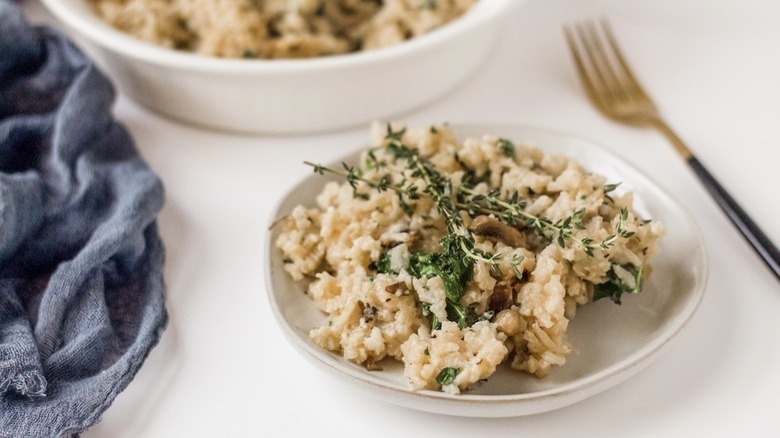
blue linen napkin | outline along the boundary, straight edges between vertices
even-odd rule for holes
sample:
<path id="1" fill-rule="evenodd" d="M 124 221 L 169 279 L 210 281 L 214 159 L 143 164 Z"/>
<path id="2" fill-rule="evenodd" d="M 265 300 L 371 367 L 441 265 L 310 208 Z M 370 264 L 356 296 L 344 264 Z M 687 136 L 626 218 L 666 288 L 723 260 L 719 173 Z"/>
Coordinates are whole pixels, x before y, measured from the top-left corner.
<path id="1" fill-rule="evenodd" d="M 162 183 L 139 156 L 128 133 L 112 118 L 111 108 L 115 95 L 112 85 L 82 53 L 58 32 L 26 23 L 18 6 L 10 0 L 0 0 L 0 437 L 45 437 L 78 434 L 94 424 L 136 373 L 167 325 L 162 269 L 164 254 L 155 219 L 164 198 Z"/>

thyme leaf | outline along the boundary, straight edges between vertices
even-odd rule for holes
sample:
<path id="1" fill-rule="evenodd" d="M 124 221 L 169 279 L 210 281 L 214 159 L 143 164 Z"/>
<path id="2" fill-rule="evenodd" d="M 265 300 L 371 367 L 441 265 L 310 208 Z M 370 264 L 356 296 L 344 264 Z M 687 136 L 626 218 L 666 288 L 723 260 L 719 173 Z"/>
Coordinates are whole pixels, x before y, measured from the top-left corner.
<path id="1" fill-rule="evenodd" d="M 405 127 L 398 131 L 393 131 L 391 124 L 387 124 L 387 130 L 385 138 L 389 140 L 401 141 L 402 138 L 406 131 L 406 127 Z"/>
<path id="2" fill-rule="evenodd" d="M 513 254 L 511 261 L 511 268 L 515 276 L 518 280 L 521 280 L 523 276 L 523 273 L 519 270 L 519 266 L 524 259 L 525 258 L 521 255 L 517 254 Z"/>

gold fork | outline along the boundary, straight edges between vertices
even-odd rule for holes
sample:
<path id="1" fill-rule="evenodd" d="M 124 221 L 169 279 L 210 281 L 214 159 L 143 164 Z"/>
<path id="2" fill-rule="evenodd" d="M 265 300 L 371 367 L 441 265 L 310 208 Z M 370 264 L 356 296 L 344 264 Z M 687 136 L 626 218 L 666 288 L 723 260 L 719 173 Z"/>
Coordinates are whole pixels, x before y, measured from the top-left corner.
<path id="1" fill-rule="evenodd" d="M 590 22 L 564 27 L 565 36 L 579 76 L 589 99 L 600 112 L 618 122 L 637 126 L 654 128 L 661 132 L 687 162 L 720 207 L 777 277 L 780 280 L 780 252 L 767 236 L 697 158 L 679 137 L 661 117 L 655 105 L 634 76 L 617 44 L 610 27 L 605 21 L 601 21 L 600 25 Z"/>

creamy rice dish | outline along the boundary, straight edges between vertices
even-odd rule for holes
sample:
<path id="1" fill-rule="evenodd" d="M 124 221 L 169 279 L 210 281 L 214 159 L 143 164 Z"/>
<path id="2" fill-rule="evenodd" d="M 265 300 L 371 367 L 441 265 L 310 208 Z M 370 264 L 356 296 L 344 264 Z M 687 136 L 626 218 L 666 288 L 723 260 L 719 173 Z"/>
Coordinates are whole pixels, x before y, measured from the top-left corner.
<path id="1" fill-rule="evenodd" d="M 565 362 L 573 347 L 566 339 L 567 326 L 580 306 L 605 297 L 619 304 L 626 294 L 638 293 L 650 271 L 648 263 L 659 251 L 657 242 L 664 232 L 661 223 L 640 217 L 633 207 L 632 193 L 617 189 L 618 183 L 587 171 L 571 158 L 544 153 L 537 147 L 490 135 L 460 141 L 447 125 L 413 129 L 375 124 L 372 128 L 373 145 L 363 153 L 360 165 L 330 168 L 310 163 L 318 174 L 335 173 L 343 179 L 326 183 L 314 206 L 298 206 L 277 224 L 281 229 L 275 244 L 284 256 L 284 270 L 294 280 L 307 283 L 307 294 L 327 318 L 327 323 L 311 329 L 310 338 L 321 346 L 371 370 L 381 369 L 380 361 L 388 357 L 402 362 L 411 388 L 440 390 L 456 394 L 491 376 L 500 364 L 541 377 Z"/>
<path id="2" fill-rule="evenodd" d="M 211 56 L 234 58 L 301 58 L 332 55 L 391 46 L 429 32 L 461 16 L 474 4 L 477 0 L 89 0 L 99 16 L 116 28 L 148 42 L 171 48 L 189 51 Z"/>

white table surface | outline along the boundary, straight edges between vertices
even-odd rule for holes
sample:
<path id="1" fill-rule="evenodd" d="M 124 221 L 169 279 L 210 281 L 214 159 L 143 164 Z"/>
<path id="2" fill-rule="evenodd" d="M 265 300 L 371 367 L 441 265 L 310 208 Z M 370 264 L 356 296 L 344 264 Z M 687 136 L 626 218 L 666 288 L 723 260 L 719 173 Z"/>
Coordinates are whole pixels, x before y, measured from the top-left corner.
<path id="1" fill-rule="evenodd" d="M 780 3 L 772 1 L 707 1 L 531 0 L 507 20 L 503 39 L 478 73 L 459 89 L 427 107 L 397 118 L 414 126 L 446 121 L 526 124 L 578 133 L 625 157 L 674 195 L 696 219 L 706 239 L 710 270 L 705 297 L 693 320 L 652 365 L 621 385 L 579 403 L 546 414 L 506 419 L 457 418 L 418 412 L 369 399 L 344 388 L 343 382 L 315 368 L 288 344 L 269 309 L 263 275 L 262 247 L 272 208 L 286 189 L 311 170 L 300 163 L 305 159 L 327 162 L 366 143 L 368 127 L 322 135 L 274 137 L 234 135 L 187 126 L 159 117 L 120 95 L 115 113 L 133 135 L 143 155 L 165 183 L 168 200 L 158 220 L 167 249 L 166 272 L 170 326 L 135 379 L 85 437 L 210 437 L 337 436 L 347 437 L 560 436 L 780 436 L 780 283 L 771 275 L 665 140 L 654 132 L 617 125 L 598 114 L 585 99 L 565 46 L 560 25 L 581 19 L 607 16 L 645 86 L 672 125 L 775 242 L 780 242 Z M 27 0 L 23 7 L 34 22 L 56 24 L 35 0 Z"/>

